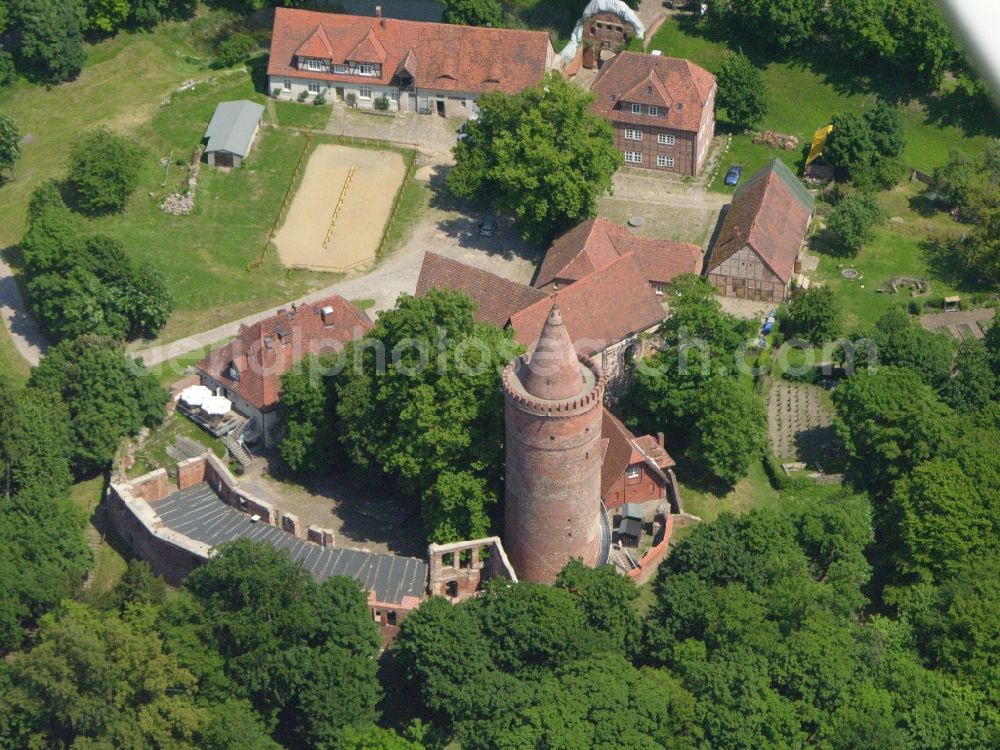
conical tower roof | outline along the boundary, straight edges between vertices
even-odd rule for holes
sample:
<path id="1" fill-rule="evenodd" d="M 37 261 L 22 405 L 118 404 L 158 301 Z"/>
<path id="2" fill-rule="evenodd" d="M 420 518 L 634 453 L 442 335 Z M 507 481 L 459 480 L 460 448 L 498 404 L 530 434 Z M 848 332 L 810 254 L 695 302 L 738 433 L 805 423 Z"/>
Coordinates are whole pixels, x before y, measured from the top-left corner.
<path id="1" fill-rule="evenodd" d="M 553 304 L 539 338 L 522 375 L 522 381 L 525 391 L 536 398 L 555 401 L 573 398 L 579 394 L 584 386 L 581 374 L 581 365 L 557 304 Z"/>

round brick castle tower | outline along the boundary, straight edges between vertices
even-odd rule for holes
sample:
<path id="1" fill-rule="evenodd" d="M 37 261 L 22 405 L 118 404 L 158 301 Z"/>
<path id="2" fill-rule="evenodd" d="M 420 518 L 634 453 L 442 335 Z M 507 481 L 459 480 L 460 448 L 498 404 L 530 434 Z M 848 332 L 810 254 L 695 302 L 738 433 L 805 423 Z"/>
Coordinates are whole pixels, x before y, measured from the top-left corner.
<path id="1" fill-rule="evenodd" d="M 600 367 L 586 357 L 577 355 L 557 305 L 553 305 L 533 352 L 510 363 L 503 372 L 506 430 L 506 475 L 505 484 L 504 545 L 519 579 L 551 584 L 560 570 L 573 558 L 581 558 L 586 565 L 596 565 L 600 550 L 600 497 L 602 400 L 606 381 Z"/>

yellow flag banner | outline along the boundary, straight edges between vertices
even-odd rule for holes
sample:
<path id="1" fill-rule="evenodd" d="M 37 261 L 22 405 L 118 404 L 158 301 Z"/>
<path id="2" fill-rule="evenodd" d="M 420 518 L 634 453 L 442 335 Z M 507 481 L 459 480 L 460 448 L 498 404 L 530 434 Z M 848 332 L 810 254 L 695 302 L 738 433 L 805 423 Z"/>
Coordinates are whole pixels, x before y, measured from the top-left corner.
<path id="1" fill-rule="evenodd" d="M 827 139 L 833 128 L 832 124 L 819 128 L 814 134 L 809 152 L 804 164 L 808 165 L 821 155 Z"/>

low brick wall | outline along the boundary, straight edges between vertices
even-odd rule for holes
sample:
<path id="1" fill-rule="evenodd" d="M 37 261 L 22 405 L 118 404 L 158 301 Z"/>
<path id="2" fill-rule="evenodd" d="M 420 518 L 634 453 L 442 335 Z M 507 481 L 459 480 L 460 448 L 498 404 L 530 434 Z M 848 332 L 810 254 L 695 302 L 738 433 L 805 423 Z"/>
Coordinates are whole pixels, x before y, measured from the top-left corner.
<path id="1" fill-rule="evenodd" d="M 659 544 L 649 549 L 638 563 L 638 567 L 629 572 L 628 575 L 638 586 L 648 582 L 656 571 L 669 551 L 669 545 L 672 535 L 674 520 L 673 514 L 667 515 L 662 538 Z"/>
<path id="2" fill-rule="evenodd" d="M 166 496 L 173 488 L 166 483 L 166 470 L 159 469 L 128 483 L 113 483 L 110 487 L 107 505 L 111 529 L 115 535 L 129 547 L 135 555 L 148 562 L 155 573 L 174 585 L 178 585 L 187 575 L 208 558 L 210 549 L 207 545 L 167 528 L 150 503 Z"/>

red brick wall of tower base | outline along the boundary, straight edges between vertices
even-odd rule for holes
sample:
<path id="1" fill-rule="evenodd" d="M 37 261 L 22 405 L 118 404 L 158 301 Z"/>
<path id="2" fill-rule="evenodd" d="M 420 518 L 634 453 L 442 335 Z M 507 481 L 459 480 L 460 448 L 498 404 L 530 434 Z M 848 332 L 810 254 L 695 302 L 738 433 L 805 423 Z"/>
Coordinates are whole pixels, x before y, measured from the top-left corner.
<path id="1" fill-rule="evenodd" d="M 533 414 L 519 407 L 507 393 L 506 403 L 506 488 L 503 544 L 519 579 L 551 584 L 560 570 L 573 558 L 581 558 L 586 565 L 595 566 L 600 549 L 600 491 L 602 402 L 600 396 L 578 411 L 572 410 L 565 416 Z"/>

